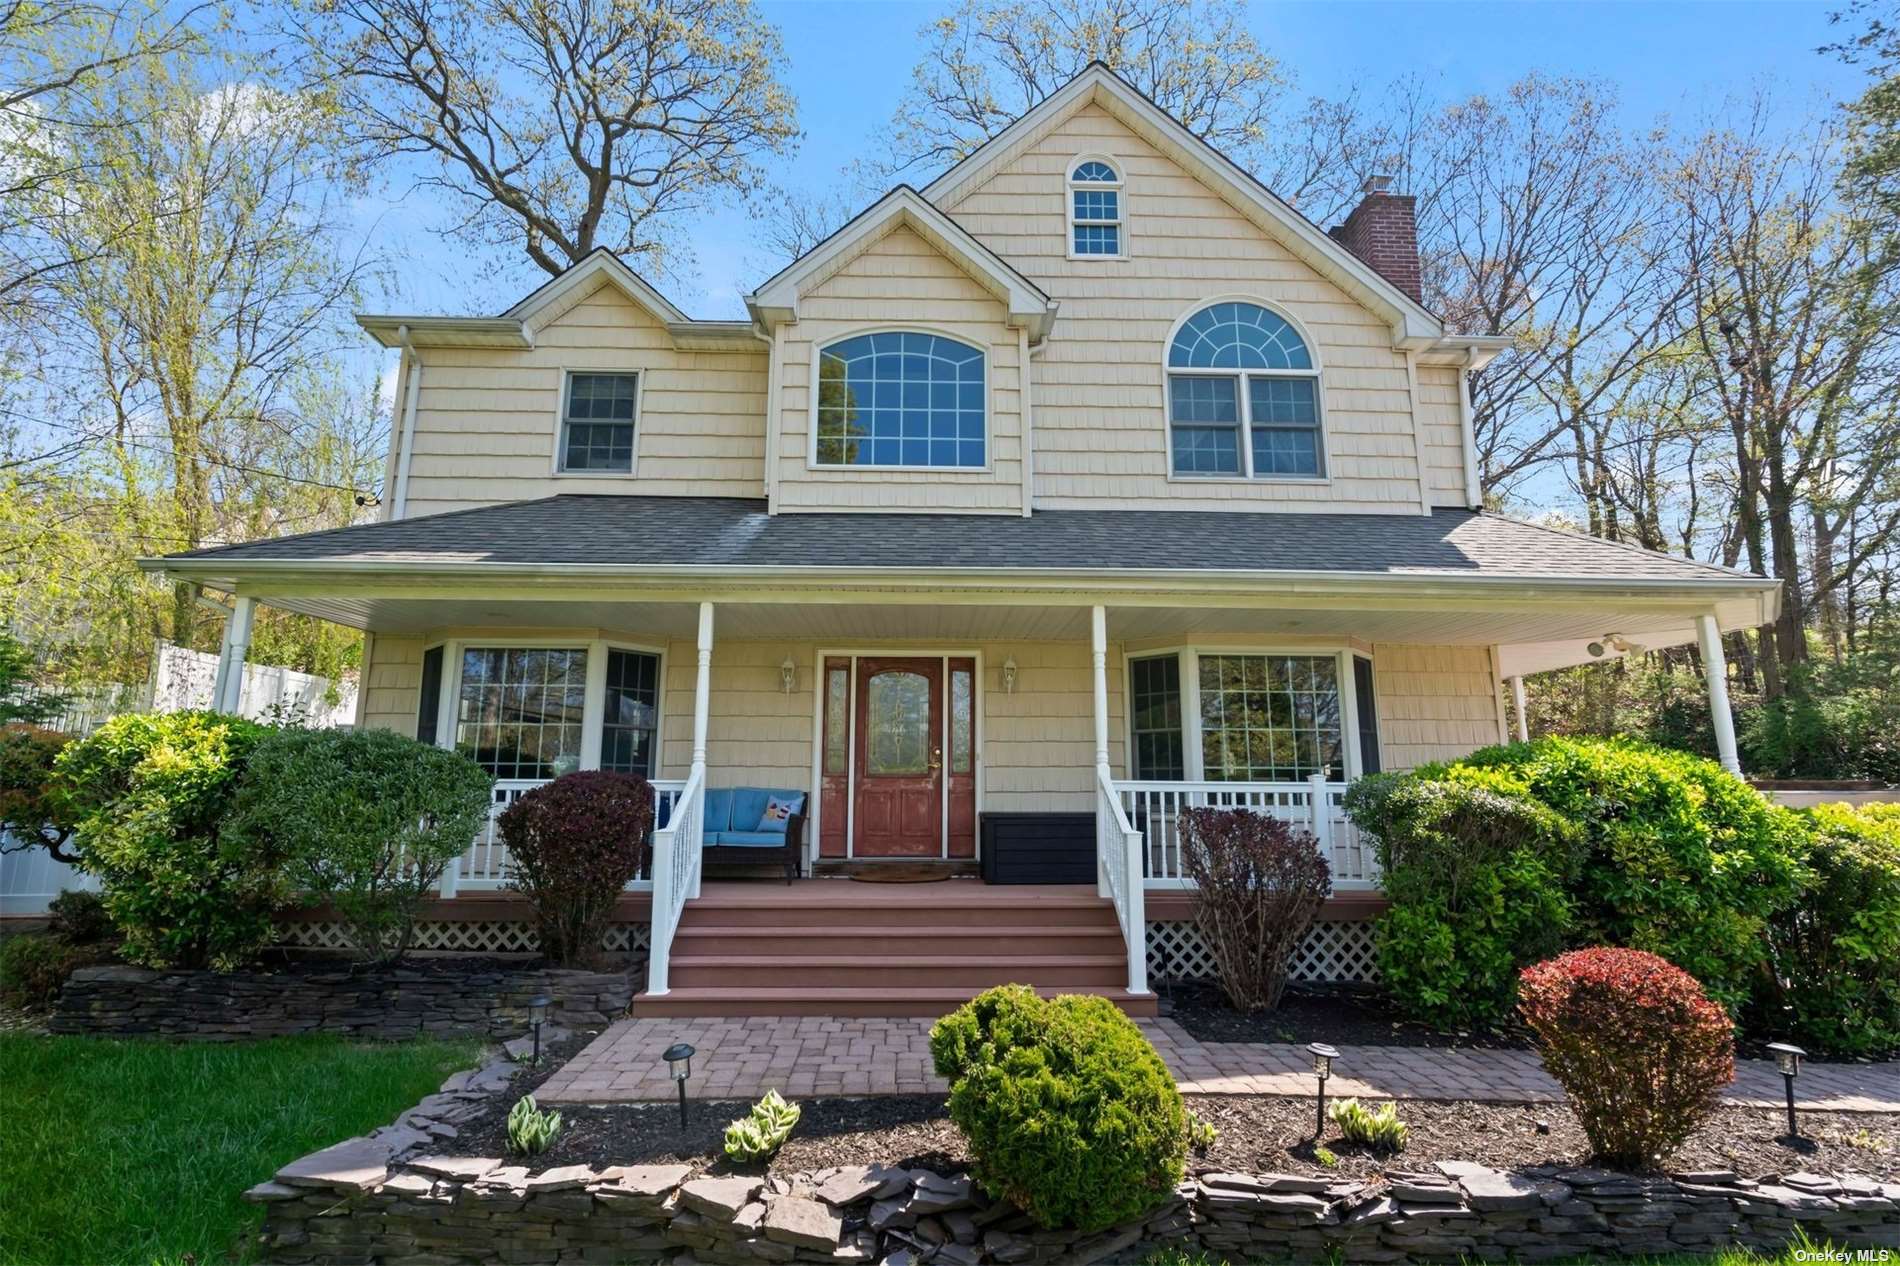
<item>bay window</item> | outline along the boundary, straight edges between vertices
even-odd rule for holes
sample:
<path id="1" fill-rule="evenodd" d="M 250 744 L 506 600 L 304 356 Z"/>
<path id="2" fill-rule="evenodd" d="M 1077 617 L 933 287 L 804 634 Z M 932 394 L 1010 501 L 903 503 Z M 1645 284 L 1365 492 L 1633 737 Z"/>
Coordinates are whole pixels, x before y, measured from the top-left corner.
<path id="1" fill-rule="evenodd" d="M 518 782 L 546 781 L 582 768 L 597 768 L 654 777 L 658 772 L 658 742 L 661 706 L 661 659 L 657 653 L 593 642 L 567 645 L 493 645 L 451 643 L 429 648 L 424 655 L 424 676 L 418 716 L 418 736 L 467 755 L 498 780 Z"/>

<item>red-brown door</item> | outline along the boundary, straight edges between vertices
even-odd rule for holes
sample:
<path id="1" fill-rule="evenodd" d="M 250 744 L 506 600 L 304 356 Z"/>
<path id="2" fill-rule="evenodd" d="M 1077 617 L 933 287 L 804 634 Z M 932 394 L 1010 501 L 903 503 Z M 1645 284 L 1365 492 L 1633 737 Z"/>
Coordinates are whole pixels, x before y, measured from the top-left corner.
<path id="1" fill-rule="evenodd" d="M 939 857 L 943 855 L 944 775 L 943 661 L 933 658 L 870 658 L 858 660 L 856 740 L 855 856 L 863 858 L 896 857 Z"/>

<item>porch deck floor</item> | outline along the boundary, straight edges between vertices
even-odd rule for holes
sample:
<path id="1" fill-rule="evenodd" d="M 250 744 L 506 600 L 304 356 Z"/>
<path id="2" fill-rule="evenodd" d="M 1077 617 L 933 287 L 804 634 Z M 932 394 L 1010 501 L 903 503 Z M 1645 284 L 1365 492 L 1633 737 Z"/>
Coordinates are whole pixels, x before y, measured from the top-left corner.
<path id="1" fill-rule="evenodd" d="M 619 1020 L 560 1069 L 535 1093 L 541 1101 L 610 1103 L 673 1099 L 676 1093 L 660 1053 L 677 1041 L 696 1047 L 689 1093 L 698 1099 L 755 1098 L 771 1087 L 789 1096 L 948 1093 L 932 1070 L 928 1047 L 929 1019 L 803 1016 L 718 1019 L 652 1018 Z M 1329 1095 L 1375 1098 L 1547 1102 L 1562 1100 L 1561 1092 L 1530 1051 L 1344 1046 L 1328 1085 Z M 1138 1021 L 1187 1093 L 1308 1096 L 1315 1088 L 1308 1054 L 1297 1044 L 1202 1043 L 1169 1019 Z M 1809 1062 L 1797 1082 L 1797 1102 L 1808 1109 L 1900 1112 L 1900 1064 L 1832 1064 Z M 1778 1107 L 1784 1102 L 1781 1078 L 1769 1061 L 1742 1060 L 1724 1099 L 1743 1106 Z"/>

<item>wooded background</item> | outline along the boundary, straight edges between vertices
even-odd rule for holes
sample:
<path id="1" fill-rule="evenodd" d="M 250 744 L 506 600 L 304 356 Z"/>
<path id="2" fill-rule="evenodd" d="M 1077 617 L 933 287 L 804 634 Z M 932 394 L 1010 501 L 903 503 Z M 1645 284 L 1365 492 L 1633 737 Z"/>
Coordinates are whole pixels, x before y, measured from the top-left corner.
<path id="1" fill-rule="evenodd" d="M 348 316 L 383 294 L 400 262 L 347 228 L 349 201 L 367 188 L 408 187 L 455 212 L 444 229 L 475 258 L 524 258 L 551 274 L 602 245 L 658 280 L 690 270 L 693 217 L 710 206 L 750 207 L 762 251 L 782 263 L 899 180 L 921 185 L 1097 58 L 1109 64 L 1321 226 L 1337 222 L 1375 173 L 1417 198 L 1427 303 L 1461 332 L 1509 335 L 1514 349 L 1471 380 L 1485 498 L 1497 510 L 1783 579 L 1783 617 L 1729 642 L 1745 764 L 1753 773 L 1900 778 L 1900 4 L 1856 0 L 1834 16 L 1835 43 L 1786 56 L 1839 58 L 1865 71 L 1864 92 L 1789 124 L 1762 90 L 1707 104 L 1706 118 L 1632 126 L 1610 81 L 1553 77 L 1529 65 L 1505 93 L 1456 99 L 1417 74 L 1332 99 L 1302 94 L 1238 3 L 1176 0 L 963 1 L 921 28 L 911 86 L 874 147 L 823 189 L 786 188 L 771 179 L 800 139 L 779 31 L 745 0 L 307 0 L 235 14 L 213 4 L 0 0 L 0 620 L 37 655 L 41 677 L 71 686 L 143 680 L 158 642 L 215 648 L 221 618 L 191 585 L 158 586 L 132 560 L 214 542 L 342 525 L 374 515 L 384 473 L 390 416 Z M 1533 731 L 1624 732 L 1712 751 L 1692 648 L 1534 678 Z M 359 636 L 309 619 L 262 612 L 252 656 L 336 679 L 356 664 Z"/>

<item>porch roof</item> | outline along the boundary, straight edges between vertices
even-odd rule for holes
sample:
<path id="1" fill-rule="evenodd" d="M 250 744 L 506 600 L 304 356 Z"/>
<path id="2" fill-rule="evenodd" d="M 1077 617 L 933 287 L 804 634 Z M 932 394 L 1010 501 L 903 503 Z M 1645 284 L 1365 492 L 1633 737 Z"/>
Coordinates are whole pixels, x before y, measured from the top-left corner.
<path id="1" fill-rule="evenodd" d="M 763 499 L 565 494 L 435 515 L 210 547 L 143 561 L 149 569 L 210 580 L 251 572 L 401 571 L 458 572 L 570 569 L 652 573 L 657 568 L 715 573 L 787 569 L 828 572 L 1150 573 L 1164 571 L 1296 578 L 1322 575 L 1630 584 L 1772 591 L 1778 583 L 1754 575 L 1479 511 L 1445 508 L 1428 515 L 1157 511 L 1153 510 L 1039 511 L 1032 515 L 869 513 L 767 514 Z"/>

